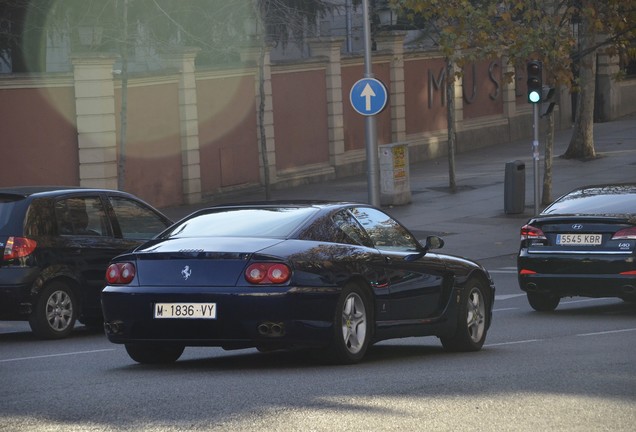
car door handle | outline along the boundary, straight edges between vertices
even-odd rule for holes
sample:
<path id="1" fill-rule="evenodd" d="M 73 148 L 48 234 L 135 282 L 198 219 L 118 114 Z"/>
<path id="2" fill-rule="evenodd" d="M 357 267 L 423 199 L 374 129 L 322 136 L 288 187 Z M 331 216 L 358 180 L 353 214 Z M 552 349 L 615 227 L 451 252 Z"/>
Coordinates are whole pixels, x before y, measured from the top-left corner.
<path id="1" fill-rule="evenodd" d="M 392 259 L 389 257 L 384 257 L 385 262 L 386 264 L 390 264 L 392 263 Z"/>

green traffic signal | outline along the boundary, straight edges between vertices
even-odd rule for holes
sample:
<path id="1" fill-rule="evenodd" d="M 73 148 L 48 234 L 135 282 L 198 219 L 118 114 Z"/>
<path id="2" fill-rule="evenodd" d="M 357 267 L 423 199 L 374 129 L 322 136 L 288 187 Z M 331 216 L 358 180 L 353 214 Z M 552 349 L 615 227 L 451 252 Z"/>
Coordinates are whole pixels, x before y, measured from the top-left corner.
<path id="1" fill-rule="evenodd" d="M 528 93 L 528 99 L 530 103 L 537 103 L 541 101 L 541 95 L 536 91 L 532 91 Z"/>
<path id="2" fill-rule="evenodd" d="M 542 62 L 536 60 L 532 60 L 527 63 L 527 92 L 528 102 L 533 103 L 537 103 L 541 102 L 542 96 Z"/>

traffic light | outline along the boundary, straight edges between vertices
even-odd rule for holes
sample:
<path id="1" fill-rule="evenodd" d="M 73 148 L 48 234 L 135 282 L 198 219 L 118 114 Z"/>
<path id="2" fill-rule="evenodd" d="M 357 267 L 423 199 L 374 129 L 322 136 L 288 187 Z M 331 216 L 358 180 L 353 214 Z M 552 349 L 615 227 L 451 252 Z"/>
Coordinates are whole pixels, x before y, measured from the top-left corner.
<path id="1" fill-rule="evenodd" d="M 552 113 L 553 110 L 556 103 L 554 96 L 555 94 L 555 88 L 548 85 L 544 85 L 542 93 L 540 111 L 540 117 L 544 117 Z"/>
<path id="2" fill-rule="evenodd" d="M 527 63 L 527 95 L 529 103 L 537 103 L 541 102 L 542 98 L 543 89 L 542 80 L 542 62 L 536 60 L 532 60 Z"/>

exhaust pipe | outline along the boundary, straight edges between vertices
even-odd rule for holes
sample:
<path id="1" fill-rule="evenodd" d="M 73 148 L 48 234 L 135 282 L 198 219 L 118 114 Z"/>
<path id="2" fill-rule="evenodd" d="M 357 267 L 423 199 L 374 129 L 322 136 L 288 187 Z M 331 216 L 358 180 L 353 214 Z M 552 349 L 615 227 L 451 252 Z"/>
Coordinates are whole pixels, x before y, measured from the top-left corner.
<path id="1" fill-rule="evenodd" d="M 624 285 L 621 289 L 623 293 L 624 294 L 628 295 L 632 295 L 636 294 L 636 288 L 632 285 Z"/>
<path id="2" fill-rule="evenodd" d="M 265 336 L 268 335 L 271 329 L 271 328 L 268 324 L 264 323 L 260 323 L 257 328 L 259 333 L 260 334 Z"/>
<path id="3" fill-rule="evenodd" d="M 104 322 L 104 329 L 107 334 L 118 334 L 123 332 L 123 323 L 119 321 L 116 321 L 112 322 Z"/>
<path id="4" fill-rule="evenodd" d="M 285 330 L 284 323 L 280 322 L 281 323 L 268 322 L 262 322 L 257 326 L 257 330 L 260 335 L 268 337 L 281 337 L 285 335 Z"/>

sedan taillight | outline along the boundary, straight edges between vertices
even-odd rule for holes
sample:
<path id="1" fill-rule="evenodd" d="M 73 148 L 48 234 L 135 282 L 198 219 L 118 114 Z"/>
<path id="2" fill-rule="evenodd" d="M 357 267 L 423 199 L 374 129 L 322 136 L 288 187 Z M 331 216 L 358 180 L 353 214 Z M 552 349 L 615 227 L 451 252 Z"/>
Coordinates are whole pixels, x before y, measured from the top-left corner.
<path id="1" fill-rule="evenodd" d="M 20 237 L 16 237 L 10 236 L 5 245 L 3 256 L 3 261 L 9 261 L 14 259 L 21 258 L 28 256 L 36 249 L 37 243 L 36 241 L 31 239 Z"/>
<path id="2" fill-rule="evenodd" d="M 122 262 L 118 263 L 114 263 L 109 266 L 106 273 L 106 279 L 109 284 L 116 285 L 128 284 L 135 278 L 136 270 L 134 264 L 129 262 Z"/>
<path id="3" fill-rule="evenodd" d="M 623 229 L 617 232 L 613 235 L 612 240 L 635 240 L 636 238 L 636 227 L 632 227 L 624 229 Z"/>
<path id="4" fill-rule="evenodd" d="M 541 239 L 545 241 L 546 237 L 542 230 L 533 226 L 529 225 L 524 225 L 521 229 L 520 233 L 522 241 L 532 239 Z"/>
<path id="5" fill-rule="evenodd" d="M 249 265 L 245 272 L 245 279 L 252 284 L 282 284 L 288 281 L 291 276 L 291 269 L 286 264 L 280 263 L 256 263 Z"/>

